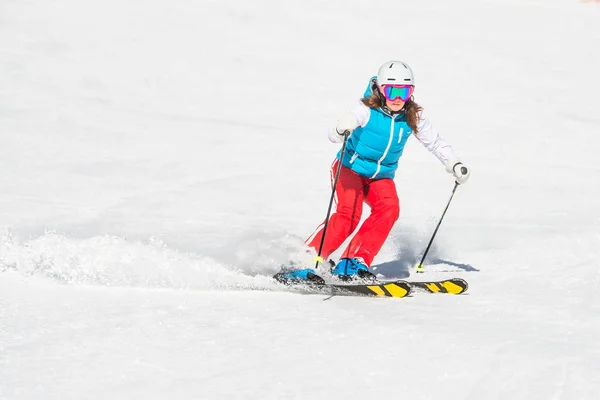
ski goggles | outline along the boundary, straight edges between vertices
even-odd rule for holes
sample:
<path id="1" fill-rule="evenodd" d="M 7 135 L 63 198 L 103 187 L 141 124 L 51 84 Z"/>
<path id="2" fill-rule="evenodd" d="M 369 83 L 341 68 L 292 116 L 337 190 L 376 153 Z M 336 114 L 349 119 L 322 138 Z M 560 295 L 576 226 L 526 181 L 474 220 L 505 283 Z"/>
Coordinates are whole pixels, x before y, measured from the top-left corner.
<path id="1" fill-rule="evenodd" d="M 393 101 L 399 98 L 405 102 L 410 98 L 414 90 L 414 86 L 410 85 L 390 85 L 386 84 L 381 86 L 381 90 L 385 98 L 390 101 Z"/>

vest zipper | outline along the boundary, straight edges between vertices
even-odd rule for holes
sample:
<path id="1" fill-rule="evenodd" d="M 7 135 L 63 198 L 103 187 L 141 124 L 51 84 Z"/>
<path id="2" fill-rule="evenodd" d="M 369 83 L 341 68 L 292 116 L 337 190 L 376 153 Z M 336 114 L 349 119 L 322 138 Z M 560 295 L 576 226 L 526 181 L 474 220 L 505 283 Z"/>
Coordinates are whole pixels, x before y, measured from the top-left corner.
<path id="1" fill-rule="evenodd" d="M 393 115 L 391 118 L 390 131 L 390 135 L 387 146 L 381 158 L 378 160 L 377 165 L 376 171 L 370 179 L 374 179 L 379 173 L 381 168 L 381 164 L 387 155 L 392 144 L 393 140 L 395 121 L 395 117 Z"/>

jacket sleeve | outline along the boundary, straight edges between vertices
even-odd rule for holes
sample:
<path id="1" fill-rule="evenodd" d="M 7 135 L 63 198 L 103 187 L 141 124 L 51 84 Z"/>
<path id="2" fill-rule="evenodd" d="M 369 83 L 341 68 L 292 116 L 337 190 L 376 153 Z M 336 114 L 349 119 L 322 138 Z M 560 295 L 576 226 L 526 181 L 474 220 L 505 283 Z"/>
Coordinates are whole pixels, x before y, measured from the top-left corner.
<path id="1" fill-rule="evenodd" d="M 361 102 L 363 101 L 359 101 L 350 111 L 349 114 L 351 114 L 356 118 L 358 126 L 356 127 L 365 127 L 370 119 L 370 109 Z M 330 128 L 328 134 L 329 140 L 334 143 L 339 143 L 339 136 L 336 131 L 337 126 Z"/>
<path id="2" fill-rule="evenodd" d="M 418 132 L 416 137 L 430 152 L 434 154 L 437 159 L 444 164 L 450 159 L 455 159 L 457 158 L 450 144 L 442 138 L 429 120 L 421 114 L 419 115 Z"/>

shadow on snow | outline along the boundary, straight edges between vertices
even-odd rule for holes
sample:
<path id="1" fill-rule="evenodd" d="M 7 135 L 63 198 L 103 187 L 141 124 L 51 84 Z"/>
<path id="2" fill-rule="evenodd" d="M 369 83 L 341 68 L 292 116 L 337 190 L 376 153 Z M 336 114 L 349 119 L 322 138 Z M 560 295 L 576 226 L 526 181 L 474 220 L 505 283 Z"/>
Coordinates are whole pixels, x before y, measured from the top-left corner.
<path id="1" fill-rule="evenodd" d="M 372 266 L 376 274 L 381 274 L 386 279 L 404 279 L 410 277 L 410 269 L 418 262 L 414 260 L 399 259 Z M 468 264 L 462 263 L 458 263 L 447 260 L 437 258 L 425 264 L 425 270 L 429 266 L 433 272 L 479 272 L 480 270 Z M 453 267 L 451 268 L 443 268 L 445 267 Z"/>

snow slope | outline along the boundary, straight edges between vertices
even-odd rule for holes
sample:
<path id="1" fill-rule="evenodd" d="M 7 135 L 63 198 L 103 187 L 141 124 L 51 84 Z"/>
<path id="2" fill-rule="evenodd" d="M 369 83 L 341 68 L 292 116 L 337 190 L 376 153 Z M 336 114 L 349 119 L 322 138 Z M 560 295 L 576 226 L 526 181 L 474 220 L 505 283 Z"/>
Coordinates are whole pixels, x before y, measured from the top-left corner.
<path id="1" fill-rule="evenodd" d="M 0 399 L 194 398 L 205 399 L 270 398 L 274 399 L 403 397 L 415 399 L 595 399 L 600 388 L 600 298 L 600 216 L 597 206 L 600 183 L 596 148 L 599 134 L 600 6 L 571 0 L 476 0 L 402 2 L 322 1 L 106 1 L 98 3 L 59 0 L 2 2 L 0 13 Z M 327 129 L 359 97 L 380 64 L 396 57 L 408 62 L 416 73 L 416 99 L 473 172 L 469 183 L 458 189 L 428 259 L 432 277 L 459 276 L 470 281 L 468 296 L 418 295 L 400 300 L 297 295 L 283 290 L 268 278 L 288 259 L 305 260 L 301 243 L 324 217 L 330 193 L 328 168 L 338 148 L 327 141 Z M 376 261 L 378 272 L 387 278 L 402 277 L 421 255 L 449 197 L 454 182 L 435 158 L 412 139 L 401 161 L 396 181 L 401 199 L 401 217 Z"/>

